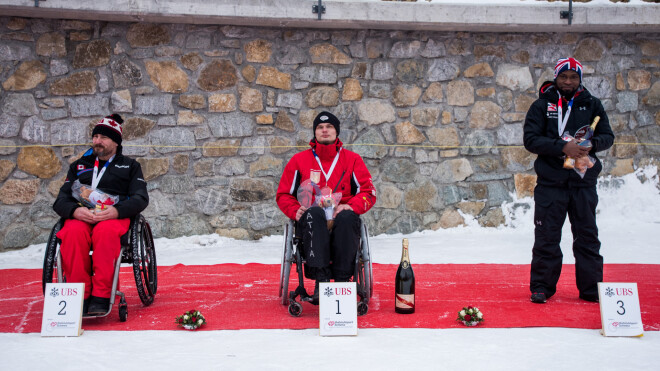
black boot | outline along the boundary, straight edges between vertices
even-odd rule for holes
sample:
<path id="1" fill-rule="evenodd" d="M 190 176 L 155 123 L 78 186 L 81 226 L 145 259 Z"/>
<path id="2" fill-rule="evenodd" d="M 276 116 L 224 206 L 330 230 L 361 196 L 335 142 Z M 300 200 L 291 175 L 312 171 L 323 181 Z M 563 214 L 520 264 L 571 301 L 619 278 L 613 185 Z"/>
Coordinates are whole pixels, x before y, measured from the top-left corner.
<path id="1" fill-rule="evenodd" d="M 328 282 L 331 280 L 327 279 L 323 279 L 319 280 L 316 280 L 315 282 L 315 286 L 314 293 L 312 297 L 312 302 L 310 302 L 314 305 L 318 305 L 319 301 L 319 283 L 322 282 Z"/>
<path id="2" fill-rule="evenodd" d="M 104 315 L 108 312 L 110 305 L 110 298 L 104 298 L 92 296 L 91 295 L 88 310 L 88 314 L 92 316 Z"/>
<path id="3" fill-rule="evenodd" d="M 90 301 L 91 301 L 91 297 L 89 298 L 84 299 L 83 306 L 83 315 L 87 315 Z"/>

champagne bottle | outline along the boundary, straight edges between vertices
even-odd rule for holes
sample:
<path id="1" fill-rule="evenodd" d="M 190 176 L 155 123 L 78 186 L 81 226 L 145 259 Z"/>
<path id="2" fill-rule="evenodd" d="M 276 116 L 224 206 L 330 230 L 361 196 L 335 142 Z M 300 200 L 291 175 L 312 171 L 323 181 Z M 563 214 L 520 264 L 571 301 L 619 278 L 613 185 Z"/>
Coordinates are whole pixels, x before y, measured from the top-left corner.
<path id="1" fill-rule="evenodd" d="M 402 256 L 400 264 L 397 270 L 395 281 L 395 312 L 403 314 L 410 314 L 415 312 L 415 277 L 410 262 L 408 250 L 408 239 L 403 239 L 402 244 Z"/>

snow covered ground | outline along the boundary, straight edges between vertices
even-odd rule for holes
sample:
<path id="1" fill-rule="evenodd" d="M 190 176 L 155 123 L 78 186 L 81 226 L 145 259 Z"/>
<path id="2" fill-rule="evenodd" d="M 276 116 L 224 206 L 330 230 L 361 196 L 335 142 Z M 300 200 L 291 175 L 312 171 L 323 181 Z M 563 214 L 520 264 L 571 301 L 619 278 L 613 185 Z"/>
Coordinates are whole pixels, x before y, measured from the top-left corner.
<path id="1" fill-rule="evenodd" d="M 648 332 L 641 338 L 604 338 L 595 330 L 552 328 L 523 328 L 501 329 L 475 328 L 453 329 L 360 329 L 357 337 L 326 338 L 318 336 L 318 330 L 253 330 L 186 332 L 173 327 L 173 331 L 138 331 L 134 332 L 88 331 L 78 338 L 41 338 L 39 334 L 0 334 L 0 359 L 5 370 L 162 369 L 191 369 L 268 370 L 313 368 L 319 370 L 382 370 L 428 368 L 452 370 L 466 368 L 497 370 L 655 369 L 660 362 L 660 332 Z M 507 227 L 483 228 L 471 220 L 467 226 L 445 230 L 417 232 L 409 235 L 382 235 L 369 238 L 375 263 L 396 263 L 400 258 L 401 237 L 409 238 L 412 263 L 502 263 L 525 264 L 530 263 L 533 238 L 532 212 L 512 205 L 533 205 L 532 199 L 522 199 L 503 206 L 509 221 Z M 633 263 L 660 264 L 660 250 L 657 242 L 660 226 L 660 190 L 656 168 L 647 168 L 621 178 L 605 178 L 600 181 L 598 218 L 602 247 L 601 251 L 606 263 Z M 213 235 L 155 240 L 159 265 L 188 264 L 246 263 L 251 262 L 280 264 L 282 236 L 270 236 L 258 241 L 237 241 Z M 41 268 L 44 244 L 0 254 L 0 268 Z M 570 226 L 566 222 L 562 243 L 566 263 L 572 263 Z"/>

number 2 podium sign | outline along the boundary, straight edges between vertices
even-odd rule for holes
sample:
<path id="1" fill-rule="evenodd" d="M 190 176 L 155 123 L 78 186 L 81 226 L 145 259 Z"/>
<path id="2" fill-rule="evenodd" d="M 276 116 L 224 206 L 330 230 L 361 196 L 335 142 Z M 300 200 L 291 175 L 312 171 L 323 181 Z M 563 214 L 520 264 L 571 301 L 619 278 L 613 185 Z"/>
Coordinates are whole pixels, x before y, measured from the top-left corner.
<path id="1" fill-rule="evenodd" d="M 336 336 L 357 335 L 358 328 L 357 323 L 356 282 L 336 282 L 332 283 L 319 283 L 319 310 L 320 332 L 320 336 Z"/>
<path id="2" fill-rule="evenodd" d="M 621 283 L 599 282 L 598 287 L 602 327 L 601 334 L 605 336 L 643 336 L 643 327 L 639 302 L 639 295 L 636 283 Z"/>
<path id="3" fill-rule="evenodd" d="M 82 320 L 82 311 L 84 296 L 84 283 L 48 283 L 46 286 L 46 294 L 44 300 L 44 305 L 42 323 L 41 336 L 78 336 L 82 334 L 81 324 Z"/>

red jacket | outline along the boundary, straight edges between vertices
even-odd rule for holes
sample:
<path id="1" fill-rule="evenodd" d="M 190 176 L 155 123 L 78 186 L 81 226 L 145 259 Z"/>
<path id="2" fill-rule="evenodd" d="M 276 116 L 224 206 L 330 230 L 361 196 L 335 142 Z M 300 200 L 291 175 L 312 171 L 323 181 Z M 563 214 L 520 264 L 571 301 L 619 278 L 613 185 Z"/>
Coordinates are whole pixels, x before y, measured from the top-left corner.
<path id="1" fill-rule="evenodd" d="M 376 191 L 371 179 L 371 175 L 360 155 L 351 151 L 342 148 L 342 143 L 338 138 L 333 145 L 318 144 L 314 138 L 309 144 L 312 148 L 295 154 L 285 167 L 277 190 L 276 201 L 280 209 L 288 218 L 295 219 L 296 213 L 301 206 L 296 197 L 298 188 L 302 181 L 309 179 L 311 170 L 319 171 L 321 170 L 314 154 L 315 152 L 324 168 L 320 176 L 319 188 L 327 186 L 342 194 L 341 204 L 349 204 L 357 214 L 364 214 L 376 203 Z M 338 152 L 339 157 L 327 183 L 323 172 L 328 173 Z"/>

